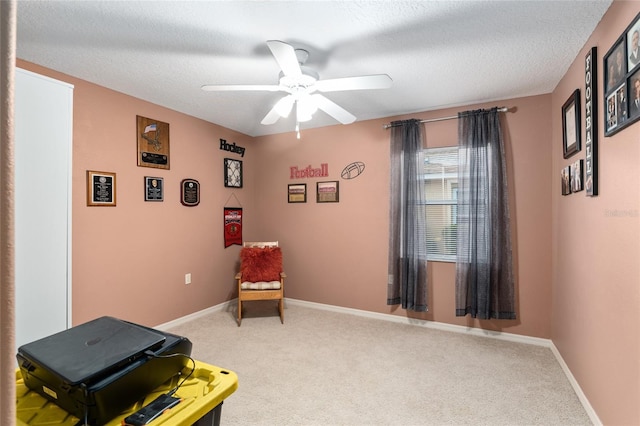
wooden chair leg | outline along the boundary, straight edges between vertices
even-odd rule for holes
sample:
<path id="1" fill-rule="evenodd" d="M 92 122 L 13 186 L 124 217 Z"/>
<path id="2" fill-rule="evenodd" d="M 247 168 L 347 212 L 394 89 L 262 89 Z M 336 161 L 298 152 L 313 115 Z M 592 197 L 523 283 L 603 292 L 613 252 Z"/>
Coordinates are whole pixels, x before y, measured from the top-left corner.
<path id="1" fill-rule="evenodd" d="M 242 325 L 241 324 L 242 316 L 242 302 L 240 298 L 238 298 L 238 305 L 237 312 L 238 322 L 238 326 Z"/>
<path id="2" fill-rule="evenodd" d="M 280 299 L 279 302 L 279 312 L 282 325 L 284 322 L 284 314 L 283 299 Z"/>

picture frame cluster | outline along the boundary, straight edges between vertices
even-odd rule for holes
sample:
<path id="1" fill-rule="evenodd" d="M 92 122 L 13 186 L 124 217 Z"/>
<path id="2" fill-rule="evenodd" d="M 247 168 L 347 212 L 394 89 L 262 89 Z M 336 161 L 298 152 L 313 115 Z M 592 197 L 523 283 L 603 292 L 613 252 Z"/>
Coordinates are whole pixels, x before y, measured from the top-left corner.
<path id="1" fill-rule="evenodd" d="M 575 89 L 562 106 L 563 156 L 566 159 L 572 156 L 581 150 L 581 108 L 580 89 Z M 564 167 L 561 171 L 561 192 L 563 196 L 578 192 L 584 189 L 583 181 L 584 160 L 580 159 Z"/>
<path id="2" fill-rule="evenodd" d="M 604 133 L 605 137 L 611 136 L 640 119 L 640 14 L 638 14 L 605 55 L 603 59 L 604 81 L 604 106 L 605 110 L 604 119 Z"/>
<path id="3" fill-rule="evenodd" d="M 562 194 L 563 196 L 582 191 L 584 188 L 584 180 L 583 176 L 584 166 L 584 160 L 580 159 L 568 165 L 561 170 L 561 174 Z"/>
<path id="4" fill-rule="evenodd" d="M 604 136 L 609 137 L 626 128 L 640 119 L 640 13 L 638 13 L 603 57 L 604 119 Z M 598 196 L 598 122 L 598 92 L 597 88 L 598 74 L 596 65 L 597 47 L 593 46 L 585 55 L 585 94 L 584 99 L 585 157 L 562 167 L 560 174 L 562 196 L 585 190 L 586 197 Z M 563 158 L 568 159 L 581 150 L 581 108 L 580 89 L 576 89 L 562 106 Z"/>
<path id="5" fill-rule="evenodd" d="M 170 124 L 155 119 L 136 115 L 137 166 L 154 169 L 158 172 L 171 169 L 170 164 L 170 148 L 169 144 Z M 115 207 L 117 203 L 116 173 L 111 171 L 86 170 L 87 207 Z M 243 165 L 241 160 L 230 158 L 224 158 L 223 168 L 224 172 L 224 187 L 229 188 L 235 188 L 239 189 L 243 187 Z M 144 202 L 165 202 L 165 178 L 159 174 L 154 176 L 144 176 Z M 180 181 L 180 201 L 183 206 L 194 207 L 200 204 L 200 182 L 195 179 L 187 178 Z M 225 139 L 221 139 L 220 149 L 244 156 L 245 148 L 238 146 L 234 143 L 228 145 Z"/>
<path id="6" fill-rule="evenodd" d="M 335 203 L 339 202 L 339 181 L 325 181 L 323 182 L 316 182 L 316 203 Z M 288 203 L 307 203 L 307 185 L 302 183 L 288 184 Z"/>

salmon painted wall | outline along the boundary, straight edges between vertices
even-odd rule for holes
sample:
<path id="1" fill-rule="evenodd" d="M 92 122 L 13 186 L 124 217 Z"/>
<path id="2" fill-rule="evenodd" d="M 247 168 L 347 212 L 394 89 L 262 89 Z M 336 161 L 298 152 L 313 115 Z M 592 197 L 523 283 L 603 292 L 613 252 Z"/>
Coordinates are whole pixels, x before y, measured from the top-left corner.
<path id="1" fill-rule="evenodd" d="M 552 207 L 553 263 L 553 278 L 552 339 L 603 423 L 609 425 L 640 425 L 640 127 L 640 121 L 609 137 L 604 138 L 603 57 L 640 11 L 640 2 L 615 1 L 612 5 L 552 95 L 553 159 Z M 584 109 L 584 57 L 593 45 L 598 49 L 599 196 L 586 198 L 584 191 L 564 197 L 560 195 L 560 170 L 574 161 L 586 158 L 584 149 L 568 159 L 563 159 L 561 107 L 576 88 L 581 90 L 581 102 Z M 586 133 L 582 128 L 583 142 Z"/>
<path id="2" fill-rule="evenodd" d="M 441 322 L 546 338 L 550 336 L 551 277 L 550 236 L 551 214 L 550 205 L 551 165 L 550 96 L 546 95 L 453 109 L 413 114 L 402 118 L 428 119 L 454 115 L 459 111 L 497 105 L 512 108 L 504 117 L 511 194 L 518 309 L 518 320 L 477 320 L 455 317 L 454 303 L 455 263 L 430 262 L 429 312 L 424 314 L 407 313 L 400 308 L 386 306 L 389 179 L 389 131 L 382 127 L 391 120 L 375 120 L 302 131 L 300 141 L 293 133 L 258 138 L 256 146 L 261 159 L 253 170 L 260 176 L 256 207 L 261 211 L 259 227 L 261 238 L 273 238 L 282 241 L 288 278 L 287 297 L 326 304 L 383 313 L 390 313 Z M 457 146 L 457 119 L 425 124 L 427 147 Z M 339 203 L 316 203 L 316 182 L 336 179 L 339 183 Z M 287 184 L 307 183 L 308 203 L 288 204 L 286 195 Z M 329 175 L 321 178 L 291 179 L 290 168 L 319 168 L 327 163 Z M 342 168 L 355 161 L 365 163 L 364 173 L 354 179 L 341 179 Z"/>
<path id="3" fill-rule="evenodd" d="M 249 179 L 241 190 L 225 188 L 223 182 L 223 158 L 243 159 L 245 168 L 252 169 L 252 159 L 220 149 L 220 138 L 244 147 L 250 152 L 253 141 L 250 137 L 96 85 L 19 60 L 17 66 L 74 84 L 72 218 L 72 322 L 79 324 L 103 315 L 109 315 L 147 325 L 154 326 L 207 308 L 234 297 L 234 276 L 237 266 L 239 246 L 224 248 L 222 211 L 225 204 L 253 211 L 254 185 Z M 170 171 L 136 166 L 136 114 L 170 124 Z M 86 207 L 86 170 L 116 172 L 117 207 Z M 184 207 L 180 201 L 180 181 L 186 178 L 197 179 L 201 186 L 201 201 L 197 207 Z M 144 176 L 164 177 L 165 197 L 163 202 L 144 202 Z M 244 221 L 244 232 L 251 232 L 253 218 L 248 214 Z M 192 284 L 185 285 L 185 273 L 192 273 Z"/>
<path id="4" fill-rule="evenodd" d="M 304 130 L 300 141 L 291 133 L 254 139 L 150 103 L 22 61 L 18 66 L 74 84 L 73 197 L 73 323 L 78 324 L 101 315 L 111 315 L 150 325 L 163 323 L 234 298 L 233 274 L 237 268 L 238 246 L 223 248 L 221 208 L 227 203 L 235 204 L 234 193 L 244 209 L 244 238 L 253 240 L 276 239 L 282 241 L 287 271 L 287 297 L 345 307 L 407 316 L 403 310 L 386 306 L 386 270 L 388 227 L 388 172 L 389 132 L 381 126 L 390 120 L 376 120 L 322 129 Z M 454 315 L 454 263 L 432 262 L 430 268 L 430 311 L 417 318 L 546 338 L 550 336 L 550 196 L 549 95 L 467 107 L 509 106 L 512 111 L 505 116 L 505 133 L 511 185 L 515 264 L 517 280 L 518 320 L 508 321 L 480 321 Z M 136 166 L 135 115 L 153 118 L 170 124 L 171 171 Z M 86 170 L 117 172 L 117 207 L 86 207 Z M 244 146 L 244 188 L 234 190 L 222 187 L 222 158 L 238 156 L 219 149 L 219 138 Z M 457 125 L 456 120 L 426 124 L 426 139 L 429 147 L 456 145 Z M 183 207 L 179 201 L 179 182 L 186 177 L 199 180 L 202 189 L 201 202 L 197 207 Z M 143 202 L 143 176 L 165 177 L 166 194 L 164 203 Z M 315 203 L 315 185 L 318 180 L 340 181 L 340 203 Z M 330 166 L 327 179 L 290 180 L 290 167 L 319 167 L 323 162 Z M 303 205 L 287 203 L 287 184 L 307 183 L 309 201 Z M 340 179 L 340 171 L 354 160 L 366 163 L 365 173 L 353 180 Z M 422 119 L 454 115 L 462 108 L 410 115 Z M 192 273 L 192 285 L 184 285 L 184 273 Z"/>

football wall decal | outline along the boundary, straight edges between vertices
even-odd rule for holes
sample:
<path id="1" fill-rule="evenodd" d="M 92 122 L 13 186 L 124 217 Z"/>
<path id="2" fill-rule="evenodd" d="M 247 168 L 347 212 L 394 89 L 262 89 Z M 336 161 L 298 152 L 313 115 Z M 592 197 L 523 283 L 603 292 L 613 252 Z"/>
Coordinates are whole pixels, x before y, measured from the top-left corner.
<path id="1" fill-rule="evenodd" d="M 353 179 L 357 177 L 362 174 L 365 168 L 365 163 L 357 161 L 347 165 L 341 172 L 341 177 L 344 179 Z"/>

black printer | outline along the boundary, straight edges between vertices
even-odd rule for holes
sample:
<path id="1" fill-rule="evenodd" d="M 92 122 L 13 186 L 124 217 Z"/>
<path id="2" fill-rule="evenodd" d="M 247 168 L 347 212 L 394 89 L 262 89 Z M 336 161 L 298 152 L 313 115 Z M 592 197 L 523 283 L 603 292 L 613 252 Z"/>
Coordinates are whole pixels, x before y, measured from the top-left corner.
<path id="1" fill-rule="evenodd" d="M 90 425 L 104 424 L 143 398 L 154 389 L 180 374 L 187 365 L 193 344 L 186 338 L 110 317 L 105 316 L 24 345 L 18 349 L 17 358 L 20 370 L 26 386 Z"/>

